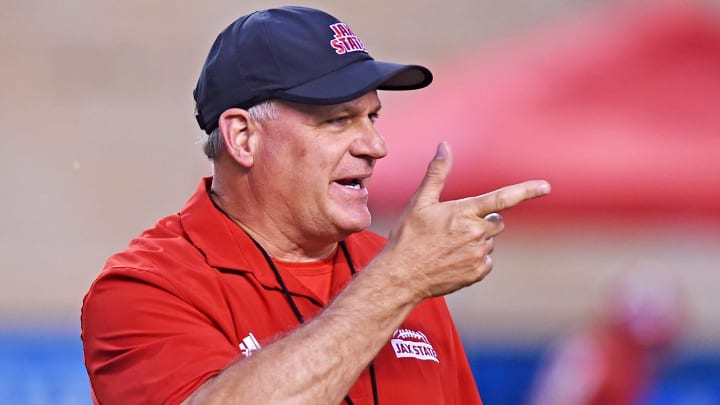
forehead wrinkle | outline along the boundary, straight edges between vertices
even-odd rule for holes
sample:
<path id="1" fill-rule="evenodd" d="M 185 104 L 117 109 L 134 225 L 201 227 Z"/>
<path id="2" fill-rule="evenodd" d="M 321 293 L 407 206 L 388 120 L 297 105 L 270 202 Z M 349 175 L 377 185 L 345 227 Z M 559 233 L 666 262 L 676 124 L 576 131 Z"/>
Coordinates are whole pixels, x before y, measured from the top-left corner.
<path id="1" fill-rule="evenodd" d="M 364 109 L 360 98 L 358 98 L 347 102 L 331 106 L 332 107 L 336 107 L 338 112 L 346 112 L 350 113 L 356 111 L 360 111 Z M 373 104 L 370 109 L 373 113 L 379 111 L 381 107 L 380 102 L 378 97 Z"/>
<path id="2" fill-rule="evenodd" d="M 300 103 L 282 100 L 278 102 L 286 107 L 297 111 L 306 115 L 315 116 L 320 116 L 331 115 L 341 113 L 355 113 L 364 110 L 362 97 L 342 103 L 330 105 L 320 105 Z M 370 113 L 377 113 L 382 108 L 380 100 L 376 97 L 371 104 L 375 104 L 370 109 Z"/>

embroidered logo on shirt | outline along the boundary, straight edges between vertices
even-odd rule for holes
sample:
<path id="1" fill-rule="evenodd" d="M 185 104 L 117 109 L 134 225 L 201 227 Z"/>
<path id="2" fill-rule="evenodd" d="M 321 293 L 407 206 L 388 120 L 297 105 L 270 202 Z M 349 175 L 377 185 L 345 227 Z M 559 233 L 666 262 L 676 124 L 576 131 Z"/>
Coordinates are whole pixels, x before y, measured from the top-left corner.
<path id="1" fill-rule="evenodd" d="M 397 329 L 392 336 L 391 343 L 397 358 L 414 358 L 422 360 L 430 360 L 439 363 L 437 354 L 425 334 L 421 332 L 408 329 Z"/>
<path id="2" fill-rule="evenodd" d="M 238 345 L 245 357 L 249 357 L 251 355 L 256 351 L 259 351 L 261 348 L 261 346 L 252 333 L 250 333 L 241 341 L 243 342 Z"/>

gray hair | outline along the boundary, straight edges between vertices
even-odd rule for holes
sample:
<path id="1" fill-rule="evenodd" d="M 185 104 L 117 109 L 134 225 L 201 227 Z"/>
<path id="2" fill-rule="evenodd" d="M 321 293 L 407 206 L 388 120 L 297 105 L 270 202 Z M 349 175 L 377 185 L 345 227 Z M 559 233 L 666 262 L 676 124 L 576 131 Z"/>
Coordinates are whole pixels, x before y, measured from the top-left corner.
<path id="1" fill-rule="evenodd" d="M 278 119 L 278 114 L 276 104 L 273 100 L 268 100 L 252 106 L 247 110 L 251 118 L 256 121 Z M 204 141 L 203 150 L 208 159 L 212 160 L 216 158 L 224 147 L 224 140 L 219 128 L 215 128 L 212 132 L 204 137 Z"/>

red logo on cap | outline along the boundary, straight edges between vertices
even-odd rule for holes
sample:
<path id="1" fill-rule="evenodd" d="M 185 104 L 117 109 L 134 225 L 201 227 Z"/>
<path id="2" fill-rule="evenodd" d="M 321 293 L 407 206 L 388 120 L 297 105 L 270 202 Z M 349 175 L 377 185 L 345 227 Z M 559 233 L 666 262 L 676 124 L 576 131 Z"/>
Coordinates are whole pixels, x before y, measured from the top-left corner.
<path id="1" fill-rule="evenodd" d="M 366 48 L 362 42 L 352 31 L 346 23 L 336 23 L 329 26 L 329 28 L 334 32 L 334 39 L 330 40 L 330 44 L 337 54 L 345 54 L 345 53 L 358 51 L 367 52 Z"/>

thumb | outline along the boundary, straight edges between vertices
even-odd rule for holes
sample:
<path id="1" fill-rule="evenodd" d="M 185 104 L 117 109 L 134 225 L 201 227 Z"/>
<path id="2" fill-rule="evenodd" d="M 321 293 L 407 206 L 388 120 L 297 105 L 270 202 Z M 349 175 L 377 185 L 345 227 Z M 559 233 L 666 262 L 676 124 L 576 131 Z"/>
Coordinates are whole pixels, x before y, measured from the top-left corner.
<path id="1" fill-rule="evenodd" d="M 412 205 L 417 206 L 426 206 L 438 202 L 446 179 L 452 167 L 452 154 L 448 142 L 443 142 L 438 145 L 435 156 L 429 164 L 424 178 L 412 199 Z"/>

